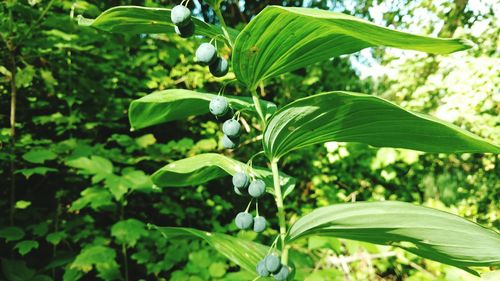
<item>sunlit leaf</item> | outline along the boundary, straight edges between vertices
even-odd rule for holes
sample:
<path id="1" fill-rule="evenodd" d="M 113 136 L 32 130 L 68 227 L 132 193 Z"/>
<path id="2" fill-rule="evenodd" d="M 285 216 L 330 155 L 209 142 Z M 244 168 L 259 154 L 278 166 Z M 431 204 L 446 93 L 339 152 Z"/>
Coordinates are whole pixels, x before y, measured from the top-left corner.
<path id="1" fill-rule="evenodd" d="M 470 48 L 470 43 L 459 39 L 441 39 L 415 35 L 382 27 L 361 19 L 344 14 L 317 9 L 268 6 L 251 21 L 240 33 L 234 45 L 233 58 L 233 70 L 239 80 L 249 86 L 254 87 L 262 80 L 340 55 L 353 53 L 367 47 L 384 46 L 421 51 L 438 54 L 445 54 Z"/>
<path id="2" fill-rule="evenodd" d="M 437 210 L 401 202 L 387 201 L 385 202 L 364 202 L 334 205 L 317 209 L 296 221 L 291 227 L 287 238 L 290 242 L 310 235 L 331 236 L 380 244 L 397 246 L 422 257 L 448 264 L 473 272 L 467 267 L 474 266 L 491 266 L 500 265 L 500 235 L 475 223 L 469 221 L 458 216 Z"/>
<path id="3" fill-rule="evenodd" d="M 269 247 L 250 241 L 223 234 L 207 232 L 191 228 L 173 227 L 163 227 L 151 226 L 156 229 L 157 229 L 168 239 L 183 239 L 196 238 L 204 240 L 213 248 L 243 269 L 253 273 L 255 273 L 255 265 L 268 253 Z"/>
<path id="4" fill-rule="evenodd" d="M 85 25 L 110 32 L 132 34 L 146 34 L 169 33 L 174 33 L 174 25 L 171 23 L 170 16 L 171 9 L 134 6 L 116 6 L 105 11 L 94 20 L 87 19 L 79 17 L 79 25 Z M 195 25 L 195 34 L 210 37 L 214 37 L 218 35 L 224 35 L 220 27 L 208 24 L 194 17 L 192 19 Z M 229 29 L 229 33 L 234 41 L 239 31 L 233 29 Z"/>
<path id="5" fill-rule="evenodd" d="M 157 186 L 164 187 L 168 186 L 175 187 L 189 186 L 201 184 L 217 178 L 234 174 L 237 172 L 250 172 L 258 178 L 263 179 L 266 183 L 268 192 L 273 193 L 273 182 L 272 173 L 269 169 L 253 166 L 253 169 L 249 169 L 247 165 L 231 158 L 219 154 L 211 153 L 207 153 L 176 161 L 165 166 L 152 175 L 152 180 Z M 295 179 L 281 172 L 280 175 L 281 185 L 283 189 L 284 196 L 288 195 L 293 189 L 295 185 Z M 226 188 L 233 190 L 233 186 L 227 186 Z"/>
<path id="6" fill-rule="evenodd" d="M 146 236 L 148 233 L 145 228 L 145 224 L 135 219 L 126 219 L 128 220 L 123 220 L 116 223 L 112 226 L 111 231 L 111 235 L 117 239 L 119 243 L 123 244 L 127 244 L 127 245 L 132 247 L 136 244 L 137 240 L 141 238 L 142 236 Z"/>
<path id="7" fill-rule="evenodd" d="M 170 121 L 184 119 L 189 116 L 200 115 L 209 113 L 209 103 L 216 95 L 181 89 L 172 89 L 163 91 L 156 92 L 131 102 L 129 110 L 129 120 L 132 128 L 138 129 Z M 235 110 L 248 111 L 256 111 L 252 99 L 248 97 L 226 96 L 230 102 L 230 106 Z M 277 108 L 273 103 L 261 100 L 261 105 L 266 116 L 270 116 Z"/>
<path id="8" fill-rule="evenodd" d="M 500 147 L 489 143 L 477 136 L 458 127 L 425 114 L 411 112 L 385 100 L 371 95 L 347 92 L 328 92 L 296 100 L 277 111 L 269 121 L 264 133 L 264 149 L 269 157 L 278 158 L 291 151 L 314 144 L 331 141 L 364 143 L 377 147 L 386 147 L 405 148 L 428 152 L 456 153 L 463 152 L 500 153 Z"/>

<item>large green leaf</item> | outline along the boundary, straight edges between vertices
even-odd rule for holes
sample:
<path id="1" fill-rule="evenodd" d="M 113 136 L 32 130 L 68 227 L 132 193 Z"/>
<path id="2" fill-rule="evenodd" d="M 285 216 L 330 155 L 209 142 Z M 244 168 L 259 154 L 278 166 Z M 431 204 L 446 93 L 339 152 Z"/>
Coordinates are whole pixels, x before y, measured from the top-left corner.
<path id="1" fill-rule="evenodd" d="M 141 34 L 174 33 L 174 25 L 171 23 L 170 16 L 171 9 L 161 8 L 155 8 L 135 6 L 116 6 L 105 11 L 94 20 L 80 18 L 79 23 L 85 25 L 109 32 L 132 34 Z M 201 35 L 209 37 L 214 37 L 218 35 L 223 35 L 221 28 L 206 23 L 194 17 L 192 19 L 195 25 L 195 34 Z M 236 38 L 238 31 L 229 28 L 229 33 L 231 37 Z"/>
<path id="2" fill-rule="evenodd" d="M 500 147 L 489 143 L 475 135 L 449 123 L 439 120 L 428 115 L 408 111 L 383 99 L 370 95 L 347 92 L 328 92 L 296 100 L 277 111 L 269 121 L 264 133 L 264 149 L 269 157 L 278 158 L 290 151 L 313 144 L 331 141 L 364 143 L 377 147 L 386 147 L 405 148 L 429 152 L 457 153 L 462 152 L 500 153 Z"/>
<path id="3" fill-rule="evenodd" d="M 157 229 L 168 239 L 191 238 L 197 238 L 206 241 L 207 243 L 221 254 L 242 268 L 250 272 L 255 273 L 256 264 L 268 253 L 269 249 L 267 246 L 250 241 L 223 234 L 207 232 L 191 228 L 173 227 L 160 227 L 149 225 L 152 227 Z"/>
<path id="4" fill-rule="evenodd" d="M 250 172 L 266 182 L 268 192 L 273 193 L 273 182 L 272 173 L 269 169 L 258 167 L 254 165 L 249 171 L 247 165 L 238 161 L 222 155 L 213 153 L 207 153 L 176 161 L 169 164 L 157 171 L 152 175 L 152 179 L 155 185 L 163 187 L 168 186 L 176 187 L 196 185 L 204 183 L 214 179 L 233 174 L 240 171 Z M 284 189 L 283 196 L 288 195 L 293 189 L 295 185 L 295 179 L 281 172 L 280 177 L 281 185 Z M 231 185 L 224 188 L 233 189 Z"/>
<path id="5" fill-rule="evenodd" d="M 240 33 L 235 42 L 233 56 L 233 69 L 238 79 L 249 86 L 253 87 L 265 79 L 343 54 L 349 54 L 368 47 L 385 46 L 414 50 L 438 54 L 445 54 L 469 48 L 471 43 L 458 39 L 443 39 L 420 36 L 381 27 L 361 19 L 343 14 L 316 9 L 268 6 L 251 21 Z"/>
<path id="6" fill-rule="evenodd" d="M 129 110 L 129 120 L 132 128 L 138 129 L 170 121 L 184 119 L 189 116 L 205 114 L 209 112 L 209 101 L 217 95 L 213 94 L 203 93 L 188 90 L 178 89 L 172 89 L 170 90 L 158 91 L 131 102 Z M 236 110 L 247 111 L 256 111 L 251 98 L 247 97 L 227 96 L 232 108 Z M 276 105 L 270 102 L 261 100 L 261 106 L 266 116 L 269 116 L 276 111 Z"/>
<path id="7" fill-rule="evenodd" d="M 452 214 L 429 208 L 417 206 L 408 203 L 387 201 L 385 202 L 364 202 L 334 205 L 317 209 L 300 219 L 290 228 L 287 239 L 291 241 L 311 235 L 331 236 L 380 244 L 392 245 L 397 246 L 423 257 L 462 268 L 469 271 L 468 266 L 489 266 L 500 265 L 500 235 L 477 224 Z"/>

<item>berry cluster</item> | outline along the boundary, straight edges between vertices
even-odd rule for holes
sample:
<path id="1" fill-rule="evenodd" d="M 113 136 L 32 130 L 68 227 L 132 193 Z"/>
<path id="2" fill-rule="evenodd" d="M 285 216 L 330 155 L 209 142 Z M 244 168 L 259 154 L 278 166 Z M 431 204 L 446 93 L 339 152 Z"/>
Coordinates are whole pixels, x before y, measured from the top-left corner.
<path id="1" fill-rule="evenodd" d="M 243 195 L 248 194 L 254 198 L 258 198 L 262 196 L 265 192 L 265 184 L 263 180 L 258 179 L 250 181 L 250 177 L 246 174 L 242 172 L 239 172 L 233 175 L 232 181 L 234 188 L 235 193 L 242 196 Z M 258 209 L 258 205 L 256 204 L 257 214 L 254 218 L 248 211 L 248 206 L 246 212 L 239 212 L 235 219 L 235 223 L 238 228 L 244 230 L 253 228 L 255 232 L 259 233 L 264 231 L 267 225 L 265 217 L 259 215 Z"/>
<path id="2" fill-rule="evenodd" d="M 282 264 L 278 255 L 274 254 L 268 255 L 256 265 L 256 270 L 259 276 L 263 277 L 267 277 L 271 275 L 278 281 L 283 281 L 287 279 L 290 274 L 292 270 L 289 266 Z"/>
<path id="3" fill-rule="evenodd" d="M 221 57 L 217 56 L 217 50 L 215 46 L 210 43 L 202 43 L 196 51 L 196 58 L 198 62 L 204 65 L 208 65 L 211 73 L 216 77 L 224 77 L 228 72 L 229 68 L 229 64 L 227 60 Z M 171 20 L 175 27 L 175 32 L 183 38 L 187 38 L 193 35 L 195 30 L 195 25 L 191 18 L 191 11 L 183 5 L 176 5 L 171 11 Z"/>
<path id="4" fill-rule="evenodd" d="M 237 145 L 241 129 L 241 125 L 240 124 L 235 116 L 231 117 L 233 118 L 227 120 L 223 123 L 222 130 L 224 134 L 222 141 L 224 148 L 230 149 L 234 149 Z M 225 97 L 221 96 L 217 96 L 210 101 L 209 108 L 210 112 L 217 117 L 222 117 L 226 115 L 230 110 L 229 102 Z"/>

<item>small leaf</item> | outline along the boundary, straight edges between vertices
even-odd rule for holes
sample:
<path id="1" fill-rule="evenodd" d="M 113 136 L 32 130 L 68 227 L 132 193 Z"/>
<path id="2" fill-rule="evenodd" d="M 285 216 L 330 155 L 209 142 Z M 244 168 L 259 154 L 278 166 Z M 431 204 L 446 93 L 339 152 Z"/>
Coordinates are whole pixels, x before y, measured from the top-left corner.
<path id="1" fill-rule="evenodd" d="M 48 160 L 52 160 L 57 158 L 57 154 L 56 154 L 49 150 L 43 149 L 35 149 L 23 154 L 22 158 L 27 161 L 33 163 L 42 164 L 46 161 Z"/>
<path id="2" fill-rule="evenodd" d="M 235 42 L 232 63 L 237 79 L 252 88 L 265 79 L 298 69 L 302 67 L 344 54 L 350 54 L 368 47 L 384 46 L 421 51 L 437 54 L 445 54 L 470 48 L 472 43 L 458 39 L 444 39 L 421 36 L 389 29 L 349 15 L 317 9 L 268 6 L 254 18 L 250 22 L 240 33 Z"/>
<path id="3" fill-rule="evenodd" d="M 129 108 L 129 120 L 132 128 L 139 129 L 154 125 L 171 121 L 184 119 L 190 116 L 201 115 L 209 113 L 209 102 L 218 95 L 197 92 L 188 90 L 178 89 L 171 89 L 152 93 L 139 99 L 132 101 Z M 250 111 L 256 111 L 252 99 L 248 97 L 226 96 L 230 102 L 230 106 L 235 110 Z M 261 105 L 266 116 L 270 116 L 277 109 L 273 103 L 261 100 Z"/>
<path id="4" fill-rule="evenodd" d="M 6 241 L 7 242 L 11 241 L 15 241 L 19 240 L 23 238 L 25 234 L 23 230 L 21 228 L 17 227 L 7 227 L 0 229 L 0 238 L 4 238 Z"/>
<path id="5" fill-rule="evenodd" d="M 364 202 L 334 205 L 317 209 L 296 221 L 290 229 L 287 238 L 290 242 L 305 237 L 313 235 L 330 236 L 379 244 L 397 246 L 417 255 L 443 263 L 455 266 L 471 272 L 470 266 L 495 266 L 500 265 L 500 235 L 477 224 L 455 215 L 425 207 L 416 206 L 408 203 L 387 201 L 383 202 Z"/>
<path id="6" fill-rule="evenodd" d="M 151 178 L 154 184 L 161 187 L 178 187 L 198 185 L 214 179 L 229 175 L 233 175 L 237 172 L 242 171 L 249 171 L 247 165 L 228 157 L 219 154 L 211 153 L 201 154 L 195 156 L 170 163 L 154 173 Z M 250 171 L 265 182 L 268 188 L 268 192 L 273 193 L 273 183 L 272 172 L 268 169 L 254 166 Z M 280 173 L 280 179 L 284 198 L 292 191 L 295 185 L 295 179 L 283 173 Z M 233 190 L 231 186 L 225 188 Z"/>
<path id="7" fill-rule="evenodd" d="M 74 159 L 68 160 L 65 164 L 71 167 L 80 169 L 82 174 L 94 175 L 93 180 L 94 183 L 101 181 L 107 177 L 107 176 L 112 174 L 113 170 L 113 165 L 108 159 L 98 156 L 93 155 L 89 157 L 91 158 L 85 157 L 81 157 Z"/>
<path id="8" fill-rule="evenodd" d="M 120 221 L 114 224 L 111 229 L 111 235 L 115 237 L 119 243 L 123 244 L 127 244 L 128 246 L 133 247 L 140 238 L 147 235 L 148 233 L 145 228 L 145 224 L 135 219 L 128 219 L 126 220 Z"/>
<path id="9" fill-rule="evenodd" d="M 37 241 L 31 240 L 23 240 L 25 241 L 18 242 L 14 247 L 14 249 L 18 249 L 18 252 L 23 256 L 30 252 L 30 251 L 39 247 L 39 243 Z"/>
<path id="10" fill-rule="evenodd" d="M 375 96 L 348 92 L 328 92 L 296 100 L 277 111 L 269 121 L 263 136 L 264 149 L 270 158 L 279 158 L 291 151 L 314 144 L 332 141 L 365 143 L 377 147 L 386 147 L 405 148 L 429 152 L 456 153 L 465 152 L 500 153 L 500 147 L 489 143 L 479 137 L 452 124 L 437 119 L 428 115 L 408 111 L 394 104 Z"/>
<path id="11" fill-rule="evenodd" d="M 45 167 L 40 167 L 42 166 L 38 167 L 25 169 L 20 169 L 16 171 L 16 173 L 20 173 L 24 175 L 27 179 L 31 177 L 31 176 L 35 174 L 40 175 L 45 175 L 49 172 L 57 172 L 58 170 L 53 168 Z"/>
<path id="12" fill-rule="evenodd" d="M 223 234 L 206 232 L 191 228 L 171 227 L 163 227 L 151 226 L 154 228 L 159 230 L 167 239 L 196 238 L 202 239 L 221 254 L 239 266 L 243 269 L 255 274 L 255 266 L 267 253 L 269 249 L 267 246 L 250 241 Z"/>
<path id="13" fill-rule="evenodd" d="M 96 187 L 92 187 L 86 189 L 81 192 L 81 198 L 80 198 L 73 202 L 69 210 L 70 211 L 77 211 L 89 205 L 90 205 L 92 209 L 97 210 L 103 207 L 112 206 L 112 199 L 111 195 L 109 191 L 105 189 Z"/>
<path id="14" fill-rule="evenodd" d="M 31 204 L 31 202 L 30 201 L 20 200 L 16 202 L 15 207 L 17 209 L 24 209 L 28 208 Z"/>
<path id="15" fill-rule="evenodd" d="M 62 240 L 66 238 L 67 234 L 65 232 L 61 231 L 57 232 L 55 232 L 51 233 L 46 236 L 46 241 L 54 245 L 58 245 Z"/>
<path id="16" fill-rule="evenodd" d="M 227 265 L 224 263 L 220 262 L 216 262 L 211 264 L 208 269 L 210 276 L 214 278 L 218 278 L 223 277 L 226 273 L 227 269 Z"/>
<path id="17" fill-rule="evenodd" d="M 94 20 L 86 19 L 79 16 L 79 24 L 83 25 L 87 25 L 104 31 L 129 34 L 144 34 L 167 33 L 174 33 L 174 26 L 170 19 L 170 15 L 171 9 L 134 6 L 116 6 L 105 11 Z M 222 30 L 216 26 L 208 24 L 196 18 L 192 17 L 195 27 L 195 34 L 210 37 L 214 37 L 223 34 Z M 238 30 L 228 29 L 233 42 L 238 34 Z"/>
<path id="18" fill-rule="evenodd" d="M 98 268 L 114 268 L 116 265 L 115 257 L 116 259 L 116 254 L 114 250 L 108 247 L 98 245 L 94 246 L 89 246 L 83 249 L 80 253 L 75 259 L 69 268 L 78 269 L 85 272 L 89 272 L 95 265 L 97 269 Z"/>

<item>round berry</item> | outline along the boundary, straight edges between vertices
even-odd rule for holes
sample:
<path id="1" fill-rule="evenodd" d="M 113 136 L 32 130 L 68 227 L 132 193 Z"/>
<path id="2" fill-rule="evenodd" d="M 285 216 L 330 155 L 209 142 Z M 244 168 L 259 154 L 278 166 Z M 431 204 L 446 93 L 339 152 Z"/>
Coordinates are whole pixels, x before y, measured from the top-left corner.
<path id="1" fill-rule="evenodd" d="M 212 75 L 213 75 L 216 77 L 221 77 L 225 76 L 228 72 L 229 68 L 229 65 L 227 60 L 223 58 L 217 58 L 214 62 L 210 64 L 209 69 Z"/>
<path id="2" fill-rule="evenodd" d="M 249 178 L 245 173 L 241 172 L 238 172 L 234 174 L 232 178 L 232 182 L 234 186 L 235 187 L 239 189 L 244 189 L 248 188 L 249 182 L 250 182 Z"/>
<path id="3" fill-rule="evenodd" d="M 195 26 L 193 22 L 189 22 L 186 26 L 181 27 L 177 26 L 174 27 L 175 31 L 180 37 L 185 38 L 191 37 L 194 34 Z"/>
<path id="4" fill-rule="evenodd" d="M 265 192 L 265 182 L 259 179 L 251 182 L 248 189 L 248 192 L 252 197 L 257 198 L 261 197 Z"/>
<path id="5" fill-rule="evenodd" d="M 279 271 L 272 276 L 278 281 L 284 281 L 288 278 L 289 274 L 290 276 L 291 268 L 285 265 L 282 265 Z"/>
<path id="6" fill-rule="evenodd" d="M 223 123 L 222 129 L 223 133 L 227 135 L 229 137 L 237 137 L 240 133 L 241 126 L 239 122 L 237 120 L 233 119 L 229 119 Z"/>
<path id="7" fill-rule="evenodd" d="M 243 230 L 251 228 L 251 227 L 253 223 L 253 219 L 252 215 L 246 212 L 239 212 L 235 219 L 235 223 L 238 228 Z"/>
<path id="8" fill-rule="evenodd" d="M 226 135 L 224 135 L 222 139 L 222 144 L 224 148 L 229 149 L 234 149 L 237 145 L 236 141 L 230 138 Z"/>
<path id="9" fill-rule="evenodd" d="M 212 64 L 217 58 L 217 53 L 216 49 L 212 44 L 208 43 L 202 43 L 197 49 L 195 54 L 196 56 L 197 61 L 201 63 L 201 64 L 208 65 Z"/>
<path id="10" fill-rule="evenodd" d="M 272 254 L 267 256 L 266 256 L 264 260 L 266 269 L 271 273 L 277 273 L 281 268 L 281 262 L 279 256 L 275 255 L 277 254 Z"/>
<path id="11" fill-rule="evenodd" d="M 262 232 L 266 229 L 267 223 L 265 218 L 261 216 L 256 216 L 253 220 L 253 230 L 258 233 Z"/>
<path id="12" fill-rule="evenodd" d="M 265 264 L 265 260 L 261 260 L 257 265 L 256 267 L 256 271 L 260 277 L 266 277 L 270 275 L 270 273 L 266 268 Z"/>
<path id="13" fill-rule="evenodd" d="M 225 114 L 226 114 L 229 109 L 229 103 L 227 99 L 225 97 L 221 96 L 215 96 L 210 102 L 209 106 L 209 110 L 213 115 L 217 116 L 221 116 Z"/>
<path id="14" fill-rule="evenodd" d="M 176 5 L 171 11 L 171 20 L 173 24 L 180 27 L 184 27 L 185 26 L 191 22 L 191 11 L 186 7 L 182 5 Z"/>

